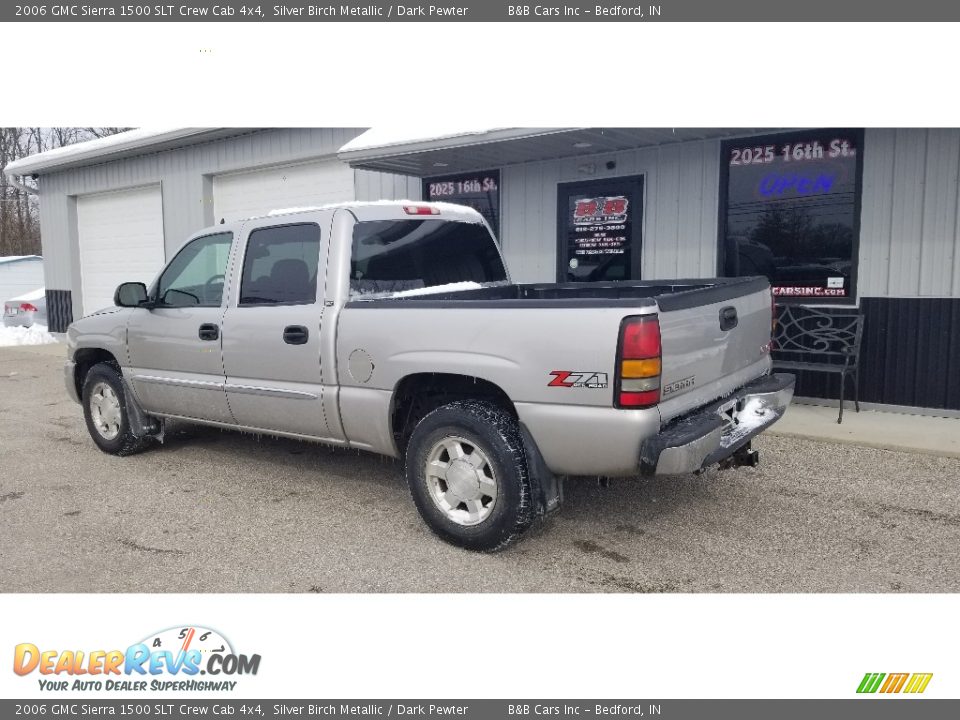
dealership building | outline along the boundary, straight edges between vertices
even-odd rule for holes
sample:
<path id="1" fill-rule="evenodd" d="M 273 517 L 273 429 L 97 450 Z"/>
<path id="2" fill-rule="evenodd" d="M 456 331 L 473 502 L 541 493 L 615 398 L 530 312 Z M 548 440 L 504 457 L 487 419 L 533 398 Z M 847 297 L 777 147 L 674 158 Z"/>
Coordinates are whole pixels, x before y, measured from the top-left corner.
<path id="1" fill-rule="evenodd" d="M 33 176 L 39 188 L 42 237 L 50 329 L 62 332 L 73 319 L 110 303 L 115 285 L 128 280 L 149 281 L 191 233 L 213 224 L 286 208 L 347 200 L 426 199 L 469 204 L 485 215 L 500 243 L 513 279 L 519 282 L 582 282 L 767 275 L 782 306 L 800 305 L 864 314 L 859 397 L 867 403 L 910 407 L 945 415 L 960 415 L 960 373 L 950 371 L 960 357 L 960 129 L 811 128 L 783 130 L 759 129 L 513 128 L 401 133 L 386 128 L 254 129 L 135 131 L 22 159 L 4 169 L 15 183 Z M 803 372 L 797 391 L 802 396 L 837 398 L 836 378 Z"/>

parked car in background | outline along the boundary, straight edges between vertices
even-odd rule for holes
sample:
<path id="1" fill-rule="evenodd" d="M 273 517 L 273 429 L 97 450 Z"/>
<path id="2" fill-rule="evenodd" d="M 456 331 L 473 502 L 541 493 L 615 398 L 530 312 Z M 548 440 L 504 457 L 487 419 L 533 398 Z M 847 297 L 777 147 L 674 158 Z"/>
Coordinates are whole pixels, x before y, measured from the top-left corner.
<path id="1" fill-rule="evenodd" d="M 47 314 L 45 294 L 45 288 L 36 290 L 5 301 L 4 306 L 4 327 L 31 327 L 36 324 L 47 326 Z"/>

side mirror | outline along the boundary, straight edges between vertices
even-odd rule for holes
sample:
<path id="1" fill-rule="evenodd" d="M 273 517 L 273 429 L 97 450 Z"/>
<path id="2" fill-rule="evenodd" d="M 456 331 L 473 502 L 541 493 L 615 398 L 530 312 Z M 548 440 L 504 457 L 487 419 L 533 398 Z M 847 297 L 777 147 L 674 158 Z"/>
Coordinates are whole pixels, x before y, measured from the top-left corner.
<path id="1" fill-rule="evenodd" d="M 147 289 L 144 283 L 140 282 L 127 282 L 120 285 L 117 289 L 114 296 L 114 305 L 121 307 L 139 307 L 148 301 Z"/>

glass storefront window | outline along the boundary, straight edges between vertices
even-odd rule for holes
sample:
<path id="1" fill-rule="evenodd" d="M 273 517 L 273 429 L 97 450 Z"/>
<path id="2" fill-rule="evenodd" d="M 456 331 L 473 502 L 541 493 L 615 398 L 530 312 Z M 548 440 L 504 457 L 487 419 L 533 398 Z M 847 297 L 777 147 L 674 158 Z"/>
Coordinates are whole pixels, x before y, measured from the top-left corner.
<path id="1" fill-rule="evenodd" d="M 441 201 L 465 205 L 476 210 L 486 219 L 497 239 L 500 235 L 500 170 L 491 170 L 480 172 L 441 177 L 425 178 L 422 185 L 422 197 L 428 201 Z"/>
<path id="2" fill-rule="evenodd" d="M 805 301 L 841 302 L 855 298 L 855 289 L 861 183 L 863 132 L 859 130 L 816 130 L 723 142 L 721 169 L 721 249 L 726 276 L 764 275 L 769 279 L 780 302 L 793 298 Z"/>

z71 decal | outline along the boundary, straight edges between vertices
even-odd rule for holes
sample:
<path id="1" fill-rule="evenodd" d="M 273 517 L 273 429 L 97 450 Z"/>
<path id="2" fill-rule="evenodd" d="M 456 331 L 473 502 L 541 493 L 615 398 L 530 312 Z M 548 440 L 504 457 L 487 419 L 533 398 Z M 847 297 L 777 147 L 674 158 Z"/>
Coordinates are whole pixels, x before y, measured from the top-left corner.
<path id="1" fill-rule="evenodd" d="M 584 371 L 576 371 L 556 370 L 549 373 L 555 377 L 548 383 L 548 387 L 579 388 L 583 388 L 600 389 L 608 387 L 608 378 L 607 373 L 602 372 Z"/>

